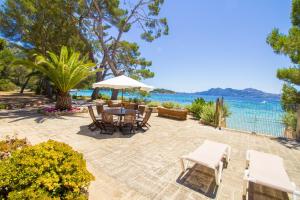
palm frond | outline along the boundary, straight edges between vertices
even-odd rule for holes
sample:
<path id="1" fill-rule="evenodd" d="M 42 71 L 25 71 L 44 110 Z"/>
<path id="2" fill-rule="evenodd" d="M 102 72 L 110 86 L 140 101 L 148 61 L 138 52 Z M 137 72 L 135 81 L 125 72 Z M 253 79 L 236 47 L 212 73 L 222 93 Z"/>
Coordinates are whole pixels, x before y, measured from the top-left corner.
<path id="1" fill-rule="evenodd" d="M 46 75 L 54 84 L 59 91 L 59 92 L 66 93 L 73 88 L 80 82 L 87 77 L 92 73 L 92 68 L 96 65 L 93 63 L 88 61 L 86 57 L 80 58 L 80 53 L 72 51 L 68 51 L 67 47 L 63 46 L 61 49 L 60 55 L 58 56 L 52 52 L 48 52 L 49 57 L 40 56 L 36 56 L 35 63 L 34 67 L 39 71 Z"/>

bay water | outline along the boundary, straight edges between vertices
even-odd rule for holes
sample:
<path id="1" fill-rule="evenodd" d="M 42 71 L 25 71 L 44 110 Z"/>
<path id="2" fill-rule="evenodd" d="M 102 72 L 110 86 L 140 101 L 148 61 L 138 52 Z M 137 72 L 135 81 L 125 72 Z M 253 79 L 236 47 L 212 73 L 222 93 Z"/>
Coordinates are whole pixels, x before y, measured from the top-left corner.
<path id="1" fill-rule="evenodd" d="M 225 96 L 224 99 L 225 102 L 229 108 L 231 115 L 227 119 L 227 127 L 232 129 L 269 135 L 274 136 L 283 136 L 284 128 L 282 121 L 283 114 L 284 114 L 280 104 L 280 100 L 277 98 L 259 98 L 237 97 Z M 196 93 L 179 93 L 171 94 L 155 93 L 151 93 L 150 96 L 145 98 L 150 101 L 156 101 L 163 102 L 170 101 L 179 103 L 184 105 L 191 104 L 194 99 L 201 97 L 208 101 L 214 101 L 220 96 L 214 96 L 200 95 Z M 91 96 L 93 90 L 78 90 L 74 91 L 70 91 L 72 95 L 81 96 Z M 124 98 L 135 98 L 140 97 L 138 94 L 124 92 Z M 106 91 L 101 91 L 102 94 L 109 95 L 112 93 L 108 90 L 104 90 Z M 120 97 L 122 95 L 119 93 Z"/>

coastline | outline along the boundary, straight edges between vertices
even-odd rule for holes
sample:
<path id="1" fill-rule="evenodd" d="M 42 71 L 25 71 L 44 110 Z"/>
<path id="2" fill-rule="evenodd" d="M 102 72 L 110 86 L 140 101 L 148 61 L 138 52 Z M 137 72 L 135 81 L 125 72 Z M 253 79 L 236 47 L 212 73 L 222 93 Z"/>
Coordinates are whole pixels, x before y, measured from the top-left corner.
<path id="1" fill-rule="evenodd" d="M 249 132 L 261 133 L 265 135 L 276 136 L 283 136 L 285 126 L 282 123 L 282 118 L 284 113 L 281 107 L 280 103 L 280 99 L 276 98 L 255 98 L 237 97 L 233 97 L 225 96 L 224 101 L 229 107 L 231 114 L 227 119 L 227 124 L 228 128 L 233 129 Z M 220 96 L 199 95 L 195 93 L 181 93 L 169 94 L 151 93 L 149 97 L 145 97 L 146 100 L 151 101 L 156 101 L 160 102 L 171 101 L 185 105 L 191 104 L 194 99 L 201 97 L 208 101 L 214 101 Z M 70 94 L 76 95 L 83 96 L 90 96 L 92 91 L 93 90 L 79 90 Z M 142 98 L 138 94 L 126 93 L 124 95 L 125 98 Z M 110 95 L 109 90 L 101 93 L 103 94 Z"/>

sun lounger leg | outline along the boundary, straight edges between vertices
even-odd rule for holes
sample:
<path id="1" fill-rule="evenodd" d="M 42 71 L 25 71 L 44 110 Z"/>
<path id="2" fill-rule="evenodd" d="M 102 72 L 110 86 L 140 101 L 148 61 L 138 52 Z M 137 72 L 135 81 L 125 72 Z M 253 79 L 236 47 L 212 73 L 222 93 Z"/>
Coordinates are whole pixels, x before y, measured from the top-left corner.
<path id="1" fill-rule="evenodd" d="M 227 149 L 226 159 L 227 163 L 230 161 L 231 152 L 231 148 L 229 145 Z"/>
<path id="2" fill-rule="evenodd" d="M 220 185 L 221 181 L 222 172 L 223 166 L 223 162 L 219 162 L 219 164 L 218 169 L 215 169 L 215 174 L 216 184 L 219 185 Z"/>
<path id="3" fill-rule="evenodd" d="M 250 153 L 248 150 L 246 153 L 246 168 L 250 167 L 249 166 L 250 157 Z"/>
<path id="4" fill-rule="evenodd" d="M 243 195 L 247 200 L 247 194 L 249 182 L 248 177 L 249 171 L 247 170 L 245 170 L 244 178 L 243 183 Z"/>
<path id="5" fill-rule="evenodd" d="M 292 184 L 294 188 L 293 196 L 293 200 L 297 200 L 298 198 L 299 196 L 300 198 L 300 191 L 297 191 L 297 188 L 295 183 L 293 181 Z"/>
<path id="6" fill-rule="evenodd" d="M 182 169 L 182 173 L 186 172 L 185 171 L 184 161 L 181 157 L 180 161 L 181 169 Z"/>

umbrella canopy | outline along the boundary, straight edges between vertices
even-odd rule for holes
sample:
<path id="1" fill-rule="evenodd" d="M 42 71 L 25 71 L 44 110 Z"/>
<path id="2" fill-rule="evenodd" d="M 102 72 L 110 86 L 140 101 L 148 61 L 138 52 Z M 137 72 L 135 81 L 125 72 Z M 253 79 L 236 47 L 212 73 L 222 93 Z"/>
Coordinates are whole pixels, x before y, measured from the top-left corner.
<path id="1" fill-rule="evenodd" d="M 148 92 L 153 90 L 155 88 L 135 80 L 124 75 L 120 75 L 122 76 L 119 76 L 109 79 L 99 82 L 93 84 L 93 88 L 98 88 L 96 87 L 105 88 L 122 89 L 126 89 L 135 88 Z"/>

